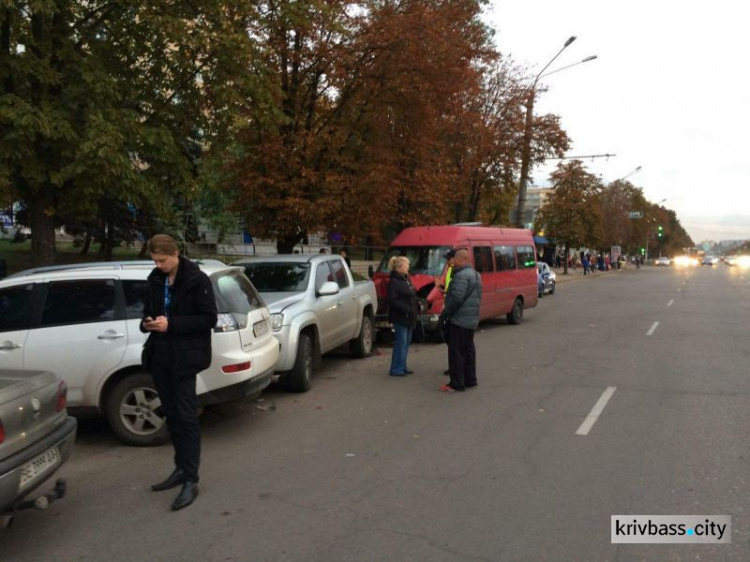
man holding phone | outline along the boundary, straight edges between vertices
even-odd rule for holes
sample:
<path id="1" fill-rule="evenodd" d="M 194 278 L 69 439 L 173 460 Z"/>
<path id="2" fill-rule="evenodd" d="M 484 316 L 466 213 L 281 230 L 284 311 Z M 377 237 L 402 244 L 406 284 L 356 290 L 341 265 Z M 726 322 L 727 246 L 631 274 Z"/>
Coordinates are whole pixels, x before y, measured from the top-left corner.
<path id="1" fill-rule="evenodd" d="M 174 459 L 175 469 L 166 480 L 152 486 L 153 491 L 167 490 L 182 485 L 182 490 L 172 505 L 172 510 L 179 510 L 193 503 L 198 494 L 200 451 L 200 433 L 196 387 L 197 374 L 211 365 L 211 334 L 217 320 L 217 309 L 211 281 L 195 264 L 180 255 L 176 241 L 168 235 L 156 235 L 149 240 L 148 248 L 156 267 L 148 277 L 148 297 L 145 303 L 141 331 L 149 333 L 144 352 L 144 366 L 153 378 L 175 451 Z"/>

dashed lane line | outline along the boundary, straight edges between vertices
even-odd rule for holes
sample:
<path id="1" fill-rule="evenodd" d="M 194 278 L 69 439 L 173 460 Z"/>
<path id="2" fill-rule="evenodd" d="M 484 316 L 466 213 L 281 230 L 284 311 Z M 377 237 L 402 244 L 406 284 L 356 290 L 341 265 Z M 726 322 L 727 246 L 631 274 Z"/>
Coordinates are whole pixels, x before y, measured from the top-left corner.
<path id="1" fill-rule="evenodd" d="M 667 305 L 667 307 L 669 307 L 674 303 L 674 299 L 672 299 L 672 301 L 671 299 Z"/>
<path id="2" fill-rule="evenodd" d="M 646 335 L 649 336 L 653 335 L 653 334 L 656 330 L 659 324 L 658 320 L 657 322 L 654 322 L 654 323 L 649 330 Z"/>
<path id="3" fill-rule="evenodd" d="M 604 392 L 576 432 L 577 435 L 586 436 L 590 431 L 616 390 L 616 387 L 608 387 Z"/>

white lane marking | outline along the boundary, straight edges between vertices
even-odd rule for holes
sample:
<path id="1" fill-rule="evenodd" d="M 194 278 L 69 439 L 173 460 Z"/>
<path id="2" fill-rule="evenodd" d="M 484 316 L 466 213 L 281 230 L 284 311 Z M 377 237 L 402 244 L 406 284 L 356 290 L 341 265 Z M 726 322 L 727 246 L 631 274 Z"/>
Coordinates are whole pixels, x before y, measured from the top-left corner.
<path id="1" fill-rule="evenodd" d="M 670 300 L 667 306 L 670 307 L 674 302 L 673 298 L 672 300 Z"/>
<path id="2" fill-rule="evenodd" d="M 610 399 L 616 390 L 616 387 L 608 387 L 604 392 L 592 409 L 591 411 L 576 432 L 577 435 L 587 435 L 601 414 Z"/>
<path id="3" fill-rule="evenodd" d="M 654 322 L 654 323 L 649 330 L 646 335 L 649 336 L 653 335 L 659 324 L 658 320 L 657 322 Z"/>

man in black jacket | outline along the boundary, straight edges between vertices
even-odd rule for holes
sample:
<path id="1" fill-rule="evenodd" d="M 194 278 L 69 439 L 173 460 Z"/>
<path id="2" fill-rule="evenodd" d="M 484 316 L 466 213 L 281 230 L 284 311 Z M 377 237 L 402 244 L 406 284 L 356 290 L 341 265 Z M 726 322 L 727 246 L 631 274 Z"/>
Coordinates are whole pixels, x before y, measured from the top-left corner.
<path id="1" fill-rule="evenodd" d="M 210 279 L 192 262 L 180 256 L 176 242 L 168 235 L 157 235 L 149 240 L 148 247 L 156 266 L 147 279 L 149 295 L 145 303 L 141 331 L 150 332 L 144 351 L 144 366 L 153 377 L 175 450 L 175 469 L 165 481 L 151 486 L 154 491 L 168 490 L 182 484 L 182 490 L 172 505 L 172 510 L 179 510 L 191 504 L 198 495 L 198 472 L 200 457 L 200 433 L 196 387 L 197 374 L 211 365 L 211 333 L 217 321 L 217 307 Z"/>

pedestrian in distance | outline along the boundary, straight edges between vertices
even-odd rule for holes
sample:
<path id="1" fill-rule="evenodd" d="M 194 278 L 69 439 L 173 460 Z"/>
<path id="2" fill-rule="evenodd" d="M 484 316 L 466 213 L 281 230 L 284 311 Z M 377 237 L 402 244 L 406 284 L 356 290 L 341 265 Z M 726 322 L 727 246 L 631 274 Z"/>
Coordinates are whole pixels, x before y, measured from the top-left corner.
<path id="1" fill-rule="evenodd" d="M 451 249 L 444 255 L 447 261 L 447 267 L 445 271 L 444 279 L 441 280 L 440 276 L 435 276 L 434 279 L 436 287 L 444 293 L 446 293 L 450 284 L 452 277 L 454 268 L 454 264 L 455 250 Z"/>
<path id="2" fill-rule="evenodd" d="M 482 288 L 480 277 L 471 266 L 468 250 L 459 248 L 455 254 L 453 276 L 446 296 L 443 313 L 448 317 L 448 338 L 450 382 L 440 387 L 442 392 L 456 392 L 477 386 L 476 367 L 476 352 L 474 342 L 474 333 L 479 323 Z"/>
<path id="3" fill-rule="evenodd" d="M 345 249 L 340 250 L 340 255 L 347 265 L 350 271 L 351 271 L 351 261 L 349 257 L 348 258 L 347 253 Z"/>
<path id="4" fill-rule="evenodd" d="M 149 334 L 143 353 L 143 365 L 153 378 L 175 451 L 174 458 L 175 469 L 166 480 L 152 486 L 153 491 L 167 490 L 182 485 L 181 491 L 171 506 L 173 510 L 179 510 L 191 505 L 198 495 L 200 452 L 200 431 L 196 385 L 197 374 L 211 365 L 211 335 L 217 321 L 217 308 L 211 281 L 194 263 L 181 256 L 176 241 L 168 235 L 156 235 L 149 240 L 148 249 L 156 266 L 148 278 L 148 297 L 145 302 L 140 330 Z"/>
<path id="5" fill-rule="evenodd" d="M 391 272 L 387 291 L 388 319 L 394 326 L 395 335 L 390 370 L 390 376 L 405 376 L 414 372 L 407 367 L 407 357 L 414 329 L 418 320 L 419 312 L 416 290 L 409 279 L 408 274 L 410 263 L 407 257 L 401 256 L 395 256 L 390 259 L 388 266 Z"/>

